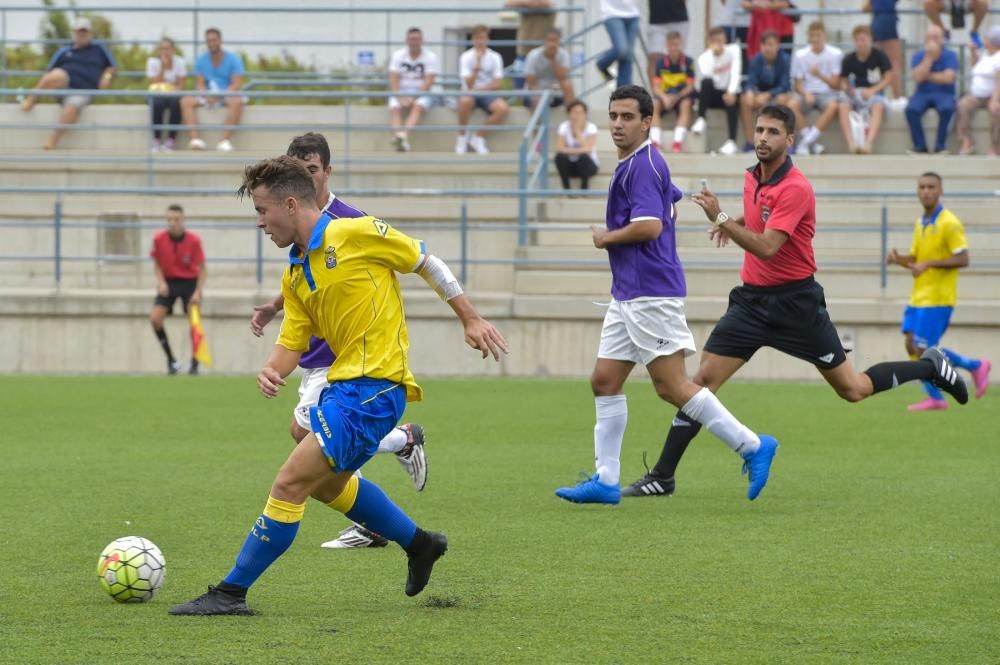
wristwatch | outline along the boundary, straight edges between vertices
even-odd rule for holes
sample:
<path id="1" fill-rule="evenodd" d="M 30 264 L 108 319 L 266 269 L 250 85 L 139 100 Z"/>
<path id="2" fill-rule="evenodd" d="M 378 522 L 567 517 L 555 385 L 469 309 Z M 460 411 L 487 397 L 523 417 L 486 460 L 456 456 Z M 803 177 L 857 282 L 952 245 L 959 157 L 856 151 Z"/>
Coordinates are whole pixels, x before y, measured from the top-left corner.
<path id="1" fill-rule="evenodd" d="M 727 213 L 720 211 L 713 222 L 716 227 L 723 225 L 726 222 L 730 220 L 730 216 Z"/>

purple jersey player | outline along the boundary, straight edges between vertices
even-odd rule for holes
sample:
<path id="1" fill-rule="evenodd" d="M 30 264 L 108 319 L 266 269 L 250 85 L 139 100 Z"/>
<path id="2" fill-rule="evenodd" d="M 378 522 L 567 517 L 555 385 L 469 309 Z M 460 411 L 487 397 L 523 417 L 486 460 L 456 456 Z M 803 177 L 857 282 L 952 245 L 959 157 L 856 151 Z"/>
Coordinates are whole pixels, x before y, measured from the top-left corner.
<path id="1" fill-rule="evenodd" d="M 329 146 L 322 134 L 308 133 L 293 139 L 286 154 L 301 160 L 313 177 L 317 196 L 317 206 L 335 219 L 362 217 L 367 214 L 337 198 L 328 188 L 328 179 L 332 171 Z M 309 410 L 319 402 L 320 393 L 328 386 L 327 374 L 336 357 L 324 339 L 313 337 L 306 352 L 301 356 L 299 365 L 302 370 L 298 401 L 289 431 L 297 444 L 311 431 Z M 406 423 L 394 429 L 380 443 L 378 453 L 394 453 L 418 491 L 422 490 L 426 484 L 427 472 L 423 428 L 415 423 Z M 336 539 L 323 543 L 323 547 L 335 549 L 366 547 L 384 547 L 388 540 L 356 524 L 342 531 Z M 284 306 L 283 297 L 279 294 L 272 302 L 256 306 L 250 324 L 251 332 L 258 337 L 263 336 L 263 329 Z"/>
<path id="2" fill-rule="evenodd" d="M 620 452 L 628 415 L 623 386 L 636 363 L 645 365 L 658 395 L 701 423 L 743 457 L 751 478 L 747 497 L 754 500 L 765 485 L 778 442 L 768 436 L 755 434 L 731 415 L 712 392 L 689 381 L 683 358 L 696 352 L 693 337 L 686 324 L 683 299 L 686 295 L 685 277 L 676 250 L 675 225 L 681 192 L 671 182 L 669 170 L 661 154 L 651 146 L 648 135 L 653 116 L 653 100 L 644 87 L 623 85 L 610 96 L 609 122 L 612 139 L 618 150 L 619 162 L 609 187 L 605 225 L 592 227 L 594 247 L 608 251 L 612 277 L 612 300 L 604 320 L 597 361 L 591 379 L 596 409 L 595 440 L 596 474 L 576 486 L 557 489 L 558 497 L 577 503 L 619 503 Z"/>

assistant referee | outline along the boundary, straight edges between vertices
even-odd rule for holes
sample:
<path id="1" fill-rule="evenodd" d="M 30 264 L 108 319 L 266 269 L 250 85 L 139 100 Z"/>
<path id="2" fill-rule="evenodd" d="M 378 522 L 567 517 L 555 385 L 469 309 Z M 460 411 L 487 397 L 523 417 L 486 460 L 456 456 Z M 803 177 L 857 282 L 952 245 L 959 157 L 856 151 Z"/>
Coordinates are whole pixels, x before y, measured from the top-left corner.
<path id="1" fill-rule="evenodd" d="M 179 204 L 171 204 L 166 210 L 166 228 L 156 233 L 153 239 L 151 252 L 158 288 L 150 316 L 150 321 L 156 336 L 167 358 L 168 374 L 177 374 L 181 367 L 172 352 L 163 323 L 166 316 L 172 313 L 175 301 L 180 298 L 185 314 L 189 305 L 200 303 L 206 277 L 205 260 L 200 238 L 193 232 L 184 228 L 184 210 Z M 189 374 L 198 374 L 198 364 L 192 355 Z"/>

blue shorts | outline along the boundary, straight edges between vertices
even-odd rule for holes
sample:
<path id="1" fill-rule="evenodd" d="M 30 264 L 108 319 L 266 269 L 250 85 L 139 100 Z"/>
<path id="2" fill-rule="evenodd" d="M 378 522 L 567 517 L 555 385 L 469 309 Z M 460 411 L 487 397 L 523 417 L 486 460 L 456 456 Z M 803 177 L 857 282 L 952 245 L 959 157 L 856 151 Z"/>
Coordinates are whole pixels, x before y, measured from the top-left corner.
<path id="1" fill-rule="evenodd" d="M 485 113 L 490 113 L 490 106 L 501 96 L 498 95 L 494 96 L 474 96 L 474 108 L 481 108 Z"/>
<path id="2" fill-rule="evenodd" d="M 382 379 L 361 378 L 333 383 L 321 393 L 318 405 L 310 408 L 311 425 L 330 464 L 335 471 L 356 471 L 377 453 L 380 441 L 397 425 L 403 414 L 406 403 L 406 389 L 402 385 Z"/>
<path id="3" fill-rule="evenodd" d="M 898 16 L 894 13 L 878 13 L 873 16 L 871 26 L 872 38 L 874 42 L 879 42 L 899 39 L 897 27 Z"/>
<path id="4" fill-rule="evenodd" d="M 904 312 L 901 328 L 903 333 L 912 333 L 914 344 L 921 348 L 929 348 L 938 344 L 948 328 L 953 307 L 947 306 L 921 307 L 907 306 Z"/>

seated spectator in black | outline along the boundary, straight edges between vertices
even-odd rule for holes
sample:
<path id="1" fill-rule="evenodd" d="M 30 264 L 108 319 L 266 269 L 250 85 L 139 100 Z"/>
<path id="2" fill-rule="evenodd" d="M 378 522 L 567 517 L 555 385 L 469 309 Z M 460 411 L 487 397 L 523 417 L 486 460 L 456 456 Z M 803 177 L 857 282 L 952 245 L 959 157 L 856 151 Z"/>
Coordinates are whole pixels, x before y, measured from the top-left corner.
<path id="1" fill-rule="evenodd" d="M 887 104 L 883 91 L 889 86 L 896 75 L 887 54 L 874 47 L 870 28 L 866 25 L 857 25 L 852 34 L 856 51 L 844 57 L 841 65 L 840 84 L 846 96 L 839 103 L 839 114 L 840 124 L 849 152 L 860 154 L 871 153 L 884 119 Z M 852 119 L 851 112 L 861 114 Z"/>
<path id="2" fill-rule="evenodd" d="M 553 107 L 572 102 L 575 98 L 575 93 L 569 76 L 570 58 L 568 51 L 560 46 L 561 32 L 558 28 L 550 28 L 545 35 L 545 44 L 530 51 L 526 58 L 523 71 L 526 81 L 526 90 L 554 90 L 556 94 L 550 103 Z M 530 108 L 534 107 L 537 97 L 525 97 L 525 105 Z"/>
<path id="3" fill-rule="evenodd" d="M 48 64 L 47 73 L 43 75 L 33 90 L 56 89 L 92 90 L 108 88 L 113 77 L 117 65 L 110 51 L 102 44 L 93 41 L 91 21 L 84 17 L 79 17 L 72 23 L 73 43 L 58 50 Z M 64 96 L 60 98 L 63 107 L 59 120 L 60 125 L 73 124 L 77 121 L 80 111 L 92 101 L 92 96 L 84 94 Z M 44 147 L 48 150 L 56 147 L 66 128 L 55 128 Z M 38 94 L 28 94 L 22 104 L 22 110 L 29 113 L 38 100 Z"/>
<path id="4" fill-rule="evenodd" d="M 148 58 L 146 66 L 146 74 L 151 92 L 173 92 L 185 89 L 187 74 L 186 64 L 183 58 L 175 53 L 175 45 L 172 39 L 165 37 L 160 42 L 157 55 Z M 177 127 L 181 122 L 180 98 L 169 96 L 152 96 L 150 101 L 153 129 L 152 151 L 174 151 L 178 131 Z M 166 114 L 166 124 L 175 125 L 170 130 L 155 127 L 163 122 Z"/>
<path id="5" fill-rule="evenodd" d="M 739 109 L 739 95 L 742 72 L 742 57 L 739 45 L 727 44 L 725 32 L 722 27 L 713 27 L 708 34 L 708 48 L 696 61 L 695 74 L 699 87 L 699 95 L 698 116 L 692 127 L 692 133 L 699 135 L 703 133 L 706 125 L 705 118 L 708 109 L 725 109 L 727 118 L 728 140 L 720 147 L 719 152 L 724 155 L 732 155 L 738 152 L 739 148 L 735 141 L 737 132 Z"/>
<path id="6" fill-rule="evenodd" d="M 581 178 L 581 189 L 585 190 L 589 188 L 589 179 L 598 172 L 599 163 L 595 147 L 598 131 L 596 125 L 588 120 L 588 106 L 580 100 L 574 100 L 566 106 L 568 119 L 562 122 L 557 129 L 558 145 L 555 161 L 564 189 L 571 189 L 570 178 Z"/>
<path id="7" fill-rule="evenodd" d="M 672 112 L 677 113 L 677 122 L 673 133 L 672 152 L 680 154 L 691 121 L 694 93 L 694 61 L 683 52 L 683 37 L 679 31 L 671 31 L 666 36 L 666 54 L 655 63 L 650 73 L 652 84 L 654 107 L 653 124 L 650 129 L 650 139 L 657 150 L 662 149 L 660 123 L 662 116 Z"/>
<path id="8" fill-rule="evenodd" d="M 772 31 L 767 31 L 760 36 L 760 51 L 750 60 L 746 90 L 742 93 L 740 108 L 742 126 L 746 140 L 743 152 L 754 152 L 752 122 L 754 113 L 767 104 L 780 104 L 788 106 L 795 111 L 798 107 L 798 101 L 791 93 L 791 59 L 787 51 L 781 49 L 778 34 Z"/>

